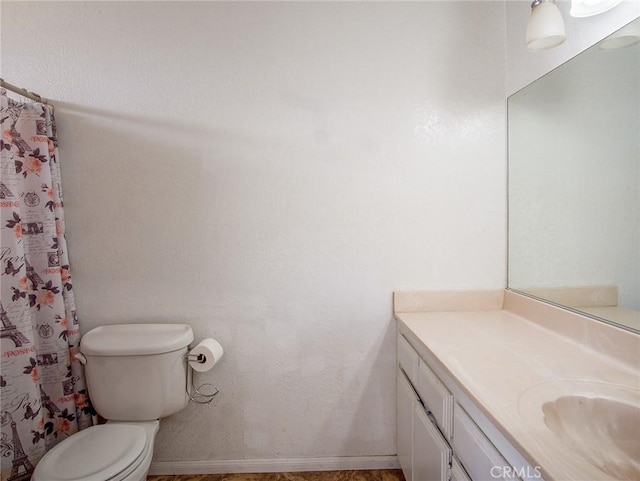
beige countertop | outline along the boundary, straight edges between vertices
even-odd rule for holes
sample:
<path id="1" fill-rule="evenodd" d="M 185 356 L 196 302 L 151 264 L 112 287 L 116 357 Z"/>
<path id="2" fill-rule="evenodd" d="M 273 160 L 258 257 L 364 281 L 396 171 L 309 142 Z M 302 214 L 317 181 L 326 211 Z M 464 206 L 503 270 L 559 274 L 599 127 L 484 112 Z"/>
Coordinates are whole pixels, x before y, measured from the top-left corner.
<path id="1" fill-rule="evenodd" d="M 603 439 L 595 454 L 560 437 L 545 426 L 542 405 L 564 395 L 612 397 L 640 406 L 640 336 L 612 327 L 573 313 L 569 314 L 537 305 L 529 306 L 530 302 L 539 302 L 508 291 L 503 302 L 497 302 L 496 291 L 487 292 L 489 303 L 482 305 L 483 295 L 466 295 L 474 301 L 459 303 L 454 296 L 436 306 L 422 303 L 418 293 L 410 293 L 410 303 L 396 295 L 396 316 L 401 330 L 408 330 L 429 352 L 458 386 L 524 457 L 532 467 L 540 466 L 544 480 L 573 480 L 580 481 L 640 479 L 640 465 L 612 466 L 619 451 Z M 559 324 L 561 334 L 552 329 L 555 322 Z"/>

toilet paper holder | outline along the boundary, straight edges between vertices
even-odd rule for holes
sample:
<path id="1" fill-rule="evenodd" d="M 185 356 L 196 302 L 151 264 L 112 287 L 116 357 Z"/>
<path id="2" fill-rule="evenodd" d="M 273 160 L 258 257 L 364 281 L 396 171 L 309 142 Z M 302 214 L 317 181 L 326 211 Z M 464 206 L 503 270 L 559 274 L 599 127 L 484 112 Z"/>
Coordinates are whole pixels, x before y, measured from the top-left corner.
<path id="1" fill-rule="evenodd" d="M 192 362 L 205 363 L 206 361 L 206 357 L 205 355 L 201 353 L 197 354 L 193 354 L 189 353 L 188 355 L 187 353 L 187 360 L 188 362 Z"/>
<path id="2" fill-rule="evenodd" d="M 185 357 L 185 359 L 193 371 L 201 373 L 208 371 L 220 360 L 224 352 L 222 347 L 216 339 L 206 338 L 188 351 Z M 220 391 L 210 383 L 204 383 L 197 387 L 195 385 L 192 377 L 191 382 L 191 389 L 187 389 L 187 393 L 191 401 L 200 404 L 209 404 Z M 210 386 L 209 393 L 201 392 L 205 386 Z"/>
<path id="3" fill-rule="evenodd" d="M 209 383 L 203 383 L 196 388 L 192 378 L 191 386 L 191 390 L 187 389 L 187 394 L 190 400 L 198 404 L 210 404 L 213 400 L 215 396 L 219 394 L 219 389 Z M 185 357 L 188 362 L 195 362 L 202 363 L 206 362 L 206 357 L 203 353 L 197 354 L 189 354 Z M 214 391 L 213 393 L 207 394 L 200 391 L 206 386 L 210 386 Z"/>
<path id="4" fill-rule="evenodd" d="M 196 388 L 192 381 L 191 387 L 191 391 L 187 390 L 187 394 L 190 400 L 198 404 L 209 404 L 213 401 L 214 397 L 218 395 L 220 391 L 216 387 L 209 383 L 204 383 Z M 201 389 L 206 386 L 210 386 L 215 392 L 208 394 L 200 392 Z"/>
<path id="5" fill-rule="evenodd" d="M 189 350 L 186 355 L 187 361 L 196 372 L 206 372 L 213 368 L 220 360 L 224 354 L 224 350 L 221 344 L 216 340 L 212 338 L 205 338 Z"/>

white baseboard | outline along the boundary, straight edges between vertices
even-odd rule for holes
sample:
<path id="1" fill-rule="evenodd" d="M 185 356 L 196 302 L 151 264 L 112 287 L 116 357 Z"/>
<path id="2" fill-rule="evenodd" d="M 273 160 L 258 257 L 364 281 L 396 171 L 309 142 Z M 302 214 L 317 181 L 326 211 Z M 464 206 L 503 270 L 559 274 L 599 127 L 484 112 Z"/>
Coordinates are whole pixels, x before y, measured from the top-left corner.
<path id="1" fill-rule="evenodd" d="M 159 461 L 151 463 L 149 475 L 207 474 L 248 473 L 282 472 L 322 471 L 345 470 L 363 470 L 396 469 L 401 468 L 396 455 L 384 456 L 338 457 L 314 458 L 276 459 L 255 459 L 196 461 Z"/>

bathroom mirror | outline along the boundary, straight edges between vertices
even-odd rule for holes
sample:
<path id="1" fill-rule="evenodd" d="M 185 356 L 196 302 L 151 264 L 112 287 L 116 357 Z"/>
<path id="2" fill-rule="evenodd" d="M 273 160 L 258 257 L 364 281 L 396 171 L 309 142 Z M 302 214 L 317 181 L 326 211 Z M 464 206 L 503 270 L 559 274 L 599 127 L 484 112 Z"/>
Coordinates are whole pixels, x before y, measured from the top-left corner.
<path id="1" fill-rule="evenodd" d="M 636 332 L 640 332 L 640 42 L 640 18 L 628 25 L 508 98 L 509 219 L 508 288 L 568 308 Z"/>

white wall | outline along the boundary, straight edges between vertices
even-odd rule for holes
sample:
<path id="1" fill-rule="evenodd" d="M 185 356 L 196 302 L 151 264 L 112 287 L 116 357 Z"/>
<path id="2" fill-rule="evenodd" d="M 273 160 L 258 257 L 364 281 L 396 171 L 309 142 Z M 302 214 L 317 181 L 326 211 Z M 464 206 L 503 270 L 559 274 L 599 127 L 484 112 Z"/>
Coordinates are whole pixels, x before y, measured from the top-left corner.
<path id="1" fill-rule="evenodd" d="M 571 58 L 636 18 L 640 15 L 640 0 L 625 0 L 614 8 L 600 15 L 584 18 L 573 18 L 570 13 L 571 0 L 556 0 L 564 20 L 567 39 L 564 43 L 553 49 L 538 51 L 530 51 L 526 49 L 524 41 L 527 23 L 531 9 L 531 0 L 506 0 L 506 17 L 507 95 L 512 94 Z"/>
<path id="2" fill-rule="evenodd" d="M 327 457 L 395 454 L 394 325 L 391 312 L 391 291 L 410 288 L 499 288 L 505 286 L 506 212 L 504 2 L 440 2 L 410 3 L 41 2 L 2 2 L 2 78 L 55 100 L 58 115 L 68 235 L 78 310 L 84 331 L 101 324 L 142 321 L 188 322 L 199 337 L 215 336 L 227 349 L 223 362 L 197 381 L 215 383 L 223 392 L 215 406 L 192 406 L 162 423 L 155 454 L 157 461 Z"/>

